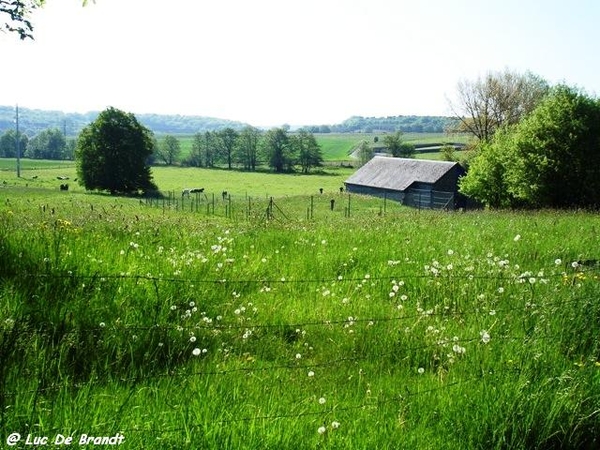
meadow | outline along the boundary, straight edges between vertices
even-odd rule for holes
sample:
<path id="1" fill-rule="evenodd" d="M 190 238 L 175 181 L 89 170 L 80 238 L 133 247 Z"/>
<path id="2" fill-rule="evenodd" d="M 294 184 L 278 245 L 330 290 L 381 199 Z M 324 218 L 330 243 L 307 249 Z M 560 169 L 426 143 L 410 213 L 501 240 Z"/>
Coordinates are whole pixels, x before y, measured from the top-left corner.
<path id="1" fill-rule="evenodd" d="M 376 136 L 381 141 L 386 133 L 318 133 L 314 135 L 316 140 L 322 151 L 324 162 L 329 164 L 336 162 L 346 162 L 350 163 L 354 162 L 350 155 L 364 140 L 372 144 Z M 415 144 L 432 144 L 444 142 L 459 142 L 466 143 L 468 138 L 463 135 L 440 133 L 405 133 L 402 138 L 407 142 Z M 193 136 L 189 135 L 175 135 L 180 143 L 182 157 L 185 158 L 192 151 Z M 439 153 L 427 153 L 427 159 L 433 159 L 440 158 Z M 157 141 L 160 145 L 165 136 L 157 136 Z"/>
<path id="2" fill-rule="evenodd" d="M 232 172 L 217 171 L 203 178 L 208 196 L 160 203 L 37 186 L 9 183 L 0 187 L 0 438 L 3 444 L 19 435 L 21 449 L 26 439 L 71 437 L 78 443 L 82 436 L 123 438 L 123 448 L 426 449 L 593 449 L 600 445 L 600 308 L 598 260 L 600 217 L 593 212 L 439 212 L 408 209 L 382 200 L 340 193 L 337 187 L 345 174 L 302 177 L 272 178 L 269 186 L 238 180 L 218 181 Z M 182 184 L 187 169 L 163 175 L 165 182 Z M 216 195 L 227 186 L 234 200 Z"/>

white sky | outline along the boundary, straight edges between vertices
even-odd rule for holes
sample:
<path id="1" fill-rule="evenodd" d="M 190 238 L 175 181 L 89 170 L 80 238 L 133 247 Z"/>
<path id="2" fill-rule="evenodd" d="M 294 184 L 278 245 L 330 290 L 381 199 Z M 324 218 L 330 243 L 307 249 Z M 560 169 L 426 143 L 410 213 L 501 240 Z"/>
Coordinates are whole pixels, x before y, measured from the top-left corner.
<path id="1" fill-rule="evenodd" d="M 532 71 L 553 83 L 562 81 L 581 87 L 594 96 L 600 93 L 600 2 L 596 0 L 167 0 L 98 0 L 82 9 L 81 0 L 47 0 L 46 6 L 33 14 L 35 41 L 20 41 L 16 35 L 0 34 L 0 104 L 80 113 L 113 106 L 129 112 L 199 115 L 243 121 L 257 126 L 299 125 L 337 123 L 353 115 L 372 116 L 405 115 L 450 115 L 447 97 L 452 97 L 460 78 L 474 79 L 492 70 Z"/>

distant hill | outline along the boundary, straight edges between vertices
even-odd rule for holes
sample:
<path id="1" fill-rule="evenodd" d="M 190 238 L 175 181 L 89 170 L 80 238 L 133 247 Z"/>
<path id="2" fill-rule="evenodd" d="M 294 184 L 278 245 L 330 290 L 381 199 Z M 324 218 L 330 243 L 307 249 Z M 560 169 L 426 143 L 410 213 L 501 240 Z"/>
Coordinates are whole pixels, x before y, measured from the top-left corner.
<path id="1" fill-rule="evenodd" d="M 408 132 L 438 133 L 443 132 L 453 121 L 451 117 L 435 116 L 403 116 L 371 117 L 353 116 L 339 124 L 329 125 L 315 125 L 302 127 L 314 133 L 338 133 L 359 132 L 363 133 L 380 132 L 393 132 L 397 131 Z M 19 125 L 21 131 L 31 137 L 43 130 L 50 128 L 57 128 L 66 132 L 67 136 L 75 136 L 87 125 L 96 119 L 100 112 L 75 113 L 23 108 L 19 108 Z M 248 124 L 230 120 L 199 116 L 148 114 L 135 114 L 138 120 L 156 134 L 194 134 L 198 132 L 213 131 L 229 127 L 239 130 Z M 15 106 L 0 106 L 0 136 L 7 130 L 15 128 Z"/>
<path id="2" fill-rule="evenodd" d="M 439 116 L 401 116 L 375 117 L 371 117 L 353 116 L 339 124 L 331 125 L 321 125 L 304 127 L 315 133 L 318 132 L 322 133 L 333 132 L 339 133 L 352 132 L 372 133 L 373 132 L 393 132 L 398 131 L 420 133 L 440 133 L 445 132 L 448 127 L 454 123 L 454 119 L 449 117 Z"/>
<path id="3" fill-rule="evenodd" d="M 19 107 L 19 127 L 21 131 L 31 137 L 43 130 L 50 128 L 57 128 L 65 131 L 68 136 L 75 136 L 87 125 L 96 119 L 100 112 L 76 113 L 65 113 L 61 111 L 52 111 L 23 108 Z M 230 120 L 199 116 L 168 115 L 152 114 L 135 114 L 136 118 L 144 125 L 157 134 L 194 134 L 198 132 L 212 131 L 230 127 L 237 129 L 243 128 L 246 124 Z M 15 128 L 15 106 L 0 106 L 0 135 L 7 130 Z"/>

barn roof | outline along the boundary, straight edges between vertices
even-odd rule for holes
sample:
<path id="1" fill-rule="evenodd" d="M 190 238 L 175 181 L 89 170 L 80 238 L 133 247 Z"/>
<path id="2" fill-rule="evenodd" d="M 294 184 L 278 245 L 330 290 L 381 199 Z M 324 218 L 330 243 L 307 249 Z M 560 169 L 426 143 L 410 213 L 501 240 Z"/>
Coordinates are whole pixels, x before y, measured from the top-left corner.
<path id="1" fill-rule="evenodd" d="M 413 182 L 434 183 L 437 181 L 459 163 L 453 162 L 412 159 L 391 157 L 375 156 L 345 181 L 346 184 L 360 185 L 399 191 L 405 191 Z"/>

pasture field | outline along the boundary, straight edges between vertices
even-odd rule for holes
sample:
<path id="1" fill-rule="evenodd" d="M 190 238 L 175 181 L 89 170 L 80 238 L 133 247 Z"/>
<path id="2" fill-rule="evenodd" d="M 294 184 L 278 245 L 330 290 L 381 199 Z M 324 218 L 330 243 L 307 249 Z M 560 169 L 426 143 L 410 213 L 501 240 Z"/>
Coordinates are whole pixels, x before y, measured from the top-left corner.
<path id="1" fill-rule="evenodd" d="M 268 197 L 273 196 L 311 194 L 317 194 L 322 187 L 325 192 L 338 192 L 344 181 L 353 173 L 354 169 L 339 167 L 329 167 L 323 172 L 308 175 L 296 174 L 278 174 L 270 172 L 245 172 L 234 170 L 153 166 L 152 171 L 155 182 L 163 193 L 177 192 L 180 196 L 182 189 L 192 187 L 205 188 L 208 195 L 216 194 L 220 195 L 222 191 L 227 191 L 236 196 Z M 84 193 L 85 189 L 77 183 L 76 167 L 73 163 L 67 164 L 51 165 L 52 161 L 41 161 L 42 164 L 29 166 L 21 170 L 21 179 L 16 179 L 15 170 L 0 172 L 0 183 L 5 180 L 7 186 L 26 188 L 37 188 L 59 190 L 60 184 L 69 183 L 69 192 Z M 58 177 L 68 177 L 68 180 L 59 180 Z"/>
<path id="2" fill-rule="evenodd" d="M 69 169 L 75 167 L 75 161 L 49 160 L 41 160 L 21 158 L 20 164 L 22 170 L 56 169 Z M 0 158 L 0 177 L 4 176 L 8 173 L 12 172 L 16 173 L 16 158 Z"/>
<path id="3" fill-rule="evenodd" d="M 310 193 L 277 196 L 274 219 L 262 214 L 268 199 L 250 200 L 252 214 L 221 214 L 229 200 L 217 199 L 216 213 L 210 215 L 168 205 L 160 207 L 132 199 L 18 186 L 3 186 L 0 209 L 0 442 L 19 439 L 17 448 L 23 448 L 26 439 L 71 437 L 78 443 L 84 435 L 124 440 L 122 448 L 264 449 L 591 449 L 600 446 L 600 283 L 598 267 L 600 216 L 586 212 L 448 212 L 420 211 L 390 205 L 382 212 L 380 199 L 352 198 L 357 207 L 350 216 L 328 208 L 328 198 L 317 197 L 314 218 L 303 216 Z"/>
<path id="4" fill-rule="evenodd" d="M 337 162 L 341 161 L 350 162 L 354 160 L 349 156 L 355 148 L 364 140 L 372 144 L 376 135 L 381 142 L 385 134 L 383 133 L 374 133 L 370 134 L 360 133 L 318 133 L 314 135 L 317 143 L 321 146 L 324 162 Z M 466 143 L 467 137 L 463 135 L 449 135 L 445 133 L 405 133 L 403 137 L 405 141 L 417 144 L 437 143 L 449 141 Z M 192 148 L 193 136 L 189 135 L 174 135 L 180 142 L 182 159 L 190 153 Z M 159 144 L 164 140 L 164 136 L 157 136 Z"/>

